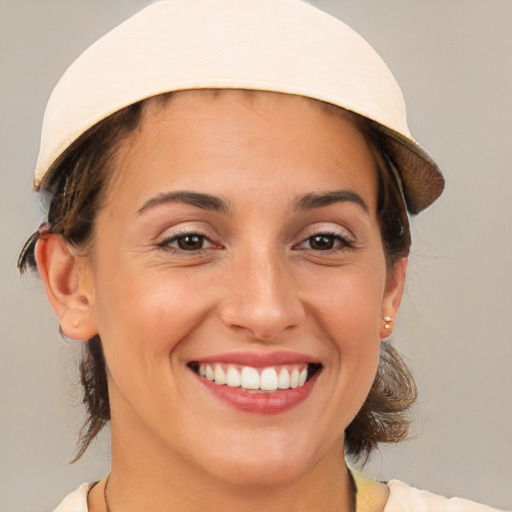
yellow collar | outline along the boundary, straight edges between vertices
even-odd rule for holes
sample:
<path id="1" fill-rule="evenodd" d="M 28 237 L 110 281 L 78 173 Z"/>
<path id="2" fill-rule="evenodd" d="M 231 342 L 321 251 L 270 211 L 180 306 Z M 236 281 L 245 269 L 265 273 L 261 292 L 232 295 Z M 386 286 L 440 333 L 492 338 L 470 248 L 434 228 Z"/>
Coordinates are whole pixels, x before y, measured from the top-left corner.
<path id="1" fill-rule="evenodd" d="M 362 473 L 355 470 L 351 469 L 357 488 L 356 512 L 383 512 L 389 496 L 389 487 L 385 484 L 377 482 L 369 478 Z"/>

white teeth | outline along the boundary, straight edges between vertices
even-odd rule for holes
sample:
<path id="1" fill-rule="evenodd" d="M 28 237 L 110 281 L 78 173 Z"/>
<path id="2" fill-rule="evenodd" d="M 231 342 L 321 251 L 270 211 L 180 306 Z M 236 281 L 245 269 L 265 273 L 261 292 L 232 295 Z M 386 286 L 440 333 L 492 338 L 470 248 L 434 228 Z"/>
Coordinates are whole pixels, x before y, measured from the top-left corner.
<path id="1" fill-rule="evenodd" d="M 302 364 L 300 365 L 288 365 L 280 368 L 270 367 L 259 370 L 249 366 L 242 367 L 240 371 L 238 366 L 219 363 L 213 364 L 200 364 L 197 370 L 199 375 L 218 385 L 226 385 L 230 387 L 239 388 L 254 391 L 258 390 L 270 392 L 274 392 L 280 390 L 294 389 L 303 386 L 306 382 L 308 375 L 308 368 Z"/>
<path id="2" fill-rule="evenodd" d="M 255 368 L 249 367 L 244 367 L 241 373 L 240 384 L 242 388 L 247 389 L 256 390 L 260 388 L 260 380 L 258 372 Z"/>
<path id="3" fill-rule="evenodd" d="M 274 368 L 265 368 L 262 372 L 260 377 L 261 381 L 260 387 L 262 389 L 260 390 L 273 391 L 277 390 L 278 386 L 278 379 L 276 371 Z"/>
<path id="4" fill-rule="evenodd" d="M 224 371 L 220 365 L 216 364 L 214 368 L 214 377 L 215 383 L 221 385 L 226 384 L 227 380 L 226 379 L 226 375 Z"/>
<path id="5" fill-rule="evenodd" d="M 240 387 L 241 382 L 240 378 L 240 374 L 236 368 L 232 367 L 228 367 L 226 375 L 226 382 L 228 386 L 233 387 Z"/>
<path id="6" fill-rule="evenodd" d="M 290 376 L 288 370 L 285 368 L 284 370 L 283 368 L 279 374 L 278 381 L 278 388 L 281 389 L 288 389 L 290 386 Z"/>
<path id="7" fill-rule="evenodd" d="M 297 388 L 299 384 L 299 373 L 298 369 L 293 369 L 290 375 L 290 387 L 293 389 Z"/>

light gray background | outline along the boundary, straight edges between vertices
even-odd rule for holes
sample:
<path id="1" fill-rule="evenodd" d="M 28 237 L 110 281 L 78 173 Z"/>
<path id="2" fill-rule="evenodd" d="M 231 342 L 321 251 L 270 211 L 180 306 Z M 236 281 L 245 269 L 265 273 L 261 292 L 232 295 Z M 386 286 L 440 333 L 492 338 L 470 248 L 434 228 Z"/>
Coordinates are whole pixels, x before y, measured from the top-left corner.
<path id="1" fill-rule="evenodd" d="M 380 452 L 366 470 L 381 479 L 398 478 L 442 494 L 460 495 L 506 509 L 512 508 L 512 269 L 512 2 L 508 0 L 319 0 L 311 2 L 348 22 L 376 47 L 400 81 L 406 98 L 413 133 L 430 150 L 444 169 L 448 185 L 442 200 L 414 221 L 414 240 L 405 299 L 394 340 L 406 355 L 420 388 L 414 441 Z M 48 511 L 81 482 L 98 479 L 108 472 L 108 435 L 104 435 L 78 464 L 68 466 L 80 422 L 75 369 L 78 344 L 65 343 L 57 334 L 57 324 L 36 278 L 19 279 L 14 267 L 23 242 L 37 226 L 41 217 L 35 194 L 31 193 L 31 172 L 37 156 L 39 133 L 45 103 L 56 81 L 70 62 L 98 37 L 146 4 L 144 0 L 0 0 L 0 99 L 1 103 L 0 164 L 0 324 L 2 337 L 0 355 L 0 510 L 9 512 Z"/>

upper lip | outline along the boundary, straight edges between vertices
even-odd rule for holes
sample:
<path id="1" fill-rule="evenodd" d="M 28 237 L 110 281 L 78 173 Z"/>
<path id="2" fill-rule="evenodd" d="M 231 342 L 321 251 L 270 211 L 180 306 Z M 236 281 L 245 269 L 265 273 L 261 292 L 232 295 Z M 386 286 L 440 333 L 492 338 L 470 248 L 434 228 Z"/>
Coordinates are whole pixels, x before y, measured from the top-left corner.
<path id="1" fill-rule="evenodd" d="M 256 368 L 262 368 L 287 364 L 298 364 L 302 363 L 309 364 L 320 364 L 319 359 L 309 355 L 295 352 L 284 351 L 280 351 L 265 353 L 260 353 L 244 351 L 245 352 L 231 352 L 211 355 L 192 360 L 190 363 L 220 363 L 233 364 L 245 366 L 250 366 Z"/>

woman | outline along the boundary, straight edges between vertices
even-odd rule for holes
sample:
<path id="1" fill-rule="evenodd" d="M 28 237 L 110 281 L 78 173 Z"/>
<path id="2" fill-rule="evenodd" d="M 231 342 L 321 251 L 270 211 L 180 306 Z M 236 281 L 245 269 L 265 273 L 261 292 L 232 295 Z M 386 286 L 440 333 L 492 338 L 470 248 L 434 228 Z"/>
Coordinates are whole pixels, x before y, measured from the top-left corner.
<path id="1" fill-rule="evenodd" d="M 73 65 L 56 88 L 47 109 L 35 184 L 51 196 L 47 221 L 29 241 L 21 258 L 21 267 L 36 265 L 64 335 L 89 342 L 81 373 L 89 416 L 82 438 L 82 452 L 108 419 L 112 430 L 112 471 L 101 483 L 80 487 L 58 510 L 152 510 L 247 509 L 288 510 L 402 510 L 430 506 L 440 510 L 490 510 L 463 500 L 448 501 L 395 482 L 386 485 L 366 481 L 346 468 L 343 451 L 358 459 L 369 455 L 378 442 L 395 442 L 407 435 L 407 410 L 415 398 L 414 384 L 400 358 L 384 341 L 392 332 L 402 296 L 410 238 L 406 209 L 416 214 L 437 199 L 444 185 L 437 166 L 409 135 L 400 91 L 389 71 L 371 48 L 346 26 L 301 2 L 275 1 L 156 2 L 95 44 Z"/>

